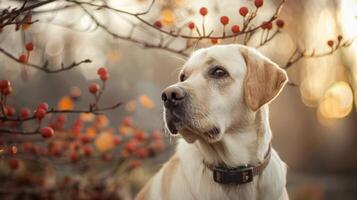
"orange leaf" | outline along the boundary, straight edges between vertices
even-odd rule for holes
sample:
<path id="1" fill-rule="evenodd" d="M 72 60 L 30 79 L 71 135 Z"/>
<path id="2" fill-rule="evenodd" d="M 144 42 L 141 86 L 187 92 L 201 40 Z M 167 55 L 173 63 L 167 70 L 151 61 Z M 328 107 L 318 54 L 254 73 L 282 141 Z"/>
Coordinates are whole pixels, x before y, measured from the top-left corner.
<path id="1" fill-rule="evenodd" d="M 139 98 L 140 103 L 146 108 L 149 108 L 150 109 L 154 107 L 155 106 L 153 101 L 147 96 L 145 95 L 141 95 Z"/>
<path id="2" fill-rule="evenodd" d="M 58 103 L 58 108 L 61 110 L 72 110 L 74 108 L 74 104 L 72 98 L 68 96 L 63 96 L 65 97 L 62 97 Z"/>
<path id="3" fill-rule="evenodd" d="M 164 9 L 165 10 L 162 10 L 161 14 L 162 16 L 162 20 L 165 25 L 172 25 L 175 21 L 175 17 L 173 11 L 170 9 Z"/>
<path id="4" fill-rule="evenodd" d="M 86 135 L 91 138 L 94 138 L 97 134 L 96 130 L 94 130 L 96 129 L 92 127 L 88 127 L 86 130 Z"/>
<path id="5" fill-rule="evenodd" d="M 130 127 L 121 125 L 120 127 L 119 125 L 119 133 L 123 135 L 128 135 L 132 133 L 132 128 Z"/>
<path id="6" fill-rule="evenodd" d="M 95 116 L 94 114 L 90 113 L 81 113 L 80 115 L 80 119 L 84 122 L 90 122 L 94 120 Z"/>
<path id="7" fill-rule="evenodd" d="M 96 139 L 94 143 L 97 149 L 102 153 L 110 150 L 114 148 L 115 146 L 114 141 L 113 143 L 114 137 L 113 139 L 113 134 L 108 132 L 102 132 Z"/>
<path id="8" fill-rule="evenodd" d="M 96 118 L 96 126 L 100 128 L 102 128 L 108 125 L 109 121 L 107 117 L 104 115 L 98 115 Z"/>

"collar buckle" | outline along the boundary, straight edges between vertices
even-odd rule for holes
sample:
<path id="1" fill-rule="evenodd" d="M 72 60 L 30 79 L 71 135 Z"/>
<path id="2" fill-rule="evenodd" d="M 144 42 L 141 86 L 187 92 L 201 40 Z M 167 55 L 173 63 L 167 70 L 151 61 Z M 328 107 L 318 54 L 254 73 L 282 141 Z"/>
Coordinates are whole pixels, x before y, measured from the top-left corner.
<path id="1" fill-rule="evenodd" d="M 253 173 L 253 167 L 247 167 L 246 166 L 239 168 L 231 169 L 216 167 L 213 168 L 213 177 L 215 182 L 223 184 L 233 184 L 231 183 L 238 184 L 243 184 L 248 183 L 253 181 L 254 174 Z"/>

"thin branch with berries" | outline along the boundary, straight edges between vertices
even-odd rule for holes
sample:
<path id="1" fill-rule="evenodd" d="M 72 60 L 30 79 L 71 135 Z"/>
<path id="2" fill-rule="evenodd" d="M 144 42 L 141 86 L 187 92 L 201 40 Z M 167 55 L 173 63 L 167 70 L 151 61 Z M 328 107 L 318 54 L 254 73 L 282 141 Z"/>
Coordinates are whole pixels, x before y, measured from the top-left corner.
<path id="1" fill-rule="evenodd" d="M 95 101 L 89 105 L 89 109 L 50 109 L 47 103 L 44 102 L 38 105 L 36 111 L 31 115 L 30 109 L 26 108 L 21 109 L 20 115 L 16 116 L 16 112 L 14 108 L 7 105 L 7 97 L 11 94 L 12 90 L 12 86 L 9 80 L 0 80 L 1 97 L 0 102 L 1 109 L 0 122 L 4 123 L 9 122 L 16 122 L 21 123 L 32 120 L 37 120 L 37 128 L 32 131 L 27 131 L 15 129 L 7 128 L 0 128 L 0 133 L 6 133 L 26 135 L 31 135 L 41 133 L 43 137 L 47 138 L 52 136 L 54 131 L 51 127 L 47 127 L 41 128 L 41 123 L 44 118 L 49 114 L 72 114 L 91 113 L 97 115 L 102 114 L 102 112 L 115 109 L 119 107 L 122 103 L 120 102 L 108 107 L 101 107 L 98 105 L 105 89 L 105 84 L 109 77 L 108 73 L 106 68 L 102 67 L 98 69 L 97 73 L 102 82 L 102 88 L 96 83 L 91 83 L 88 88 L 89 92 L 95 97 Z"/>
<path id="2" fill-rule="evenodd" d="M 351 39 L 343 41 L 343 38 L 340 34 L 337 38 L 337 41 L 331 40 L 327 40 L 327 44 L 330 49 L 329 51 L 323 52 L 317 52 L 314 48 L 309 54 L 305 48 L 305 50 L 301 50 L 297 47 L 290 57 L 289 58 L 287 62 L 282 68 L 284 69 L 288 69 L 293 66 L 293 64 L 297 63 L 299 61 L 304 58 L 318 58 L 328 56 L 343 48 L 349 47 L 353 42 L 356 38 L 355 37 Z"/>

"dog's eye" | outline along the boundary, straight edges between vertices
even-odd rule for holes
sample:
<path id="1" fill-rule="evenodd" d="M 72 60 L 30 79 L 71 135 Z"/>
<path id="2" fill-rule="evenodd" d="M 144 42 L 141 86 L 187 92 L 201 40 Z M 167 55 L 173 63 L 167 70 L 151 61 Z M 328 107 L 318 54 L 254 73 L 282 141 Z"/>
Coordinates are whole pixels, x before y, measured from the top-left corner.
<path id="1" fill-rule="evenodd" d="M 217 66 L 213 67 L 213 68 L 208 71 L 210 72 L 208 72 L 211 77 L 214 78 L 222 78 L 227 76 L 229 74 L 223 69 L 224 68 L 220 66 Z"/>
<path id="2" fill-rule="evenodd" d="M 181 74 L 179 80 L 180 78 L 181 83 L 182 82 L 186 80 L 186 78 L 185 74 Z"/>

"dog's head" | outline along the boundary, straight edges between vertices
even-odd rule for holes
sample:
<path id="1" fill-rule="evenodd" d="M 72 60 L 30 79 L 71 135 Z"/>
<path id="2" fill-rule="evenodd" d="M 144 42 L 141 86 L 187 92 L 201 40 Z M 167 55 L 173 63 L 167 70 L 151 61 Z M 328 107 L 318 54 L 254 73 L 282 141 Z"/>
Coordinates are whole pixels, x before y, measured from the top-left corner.
<path id="1" fill-rule="evenodd" d="M 263 106 L 273 100 L 279 93 L 287 81 L 287 74 L 274 63 L 254 49 L 239 45 L 221 45 L 199 50 L 193 53 L 193 54 L 184 65 L 179 75 L 179 81 L 165 89 L 162 94 L 162 99 L 164 102 L 164 118 L 166 126 L 172 135 L 180 133 L 187 142 L 192 143 L 198 139 L 202 139 L 210 143 L 219 141 L 226 132 L 233 132 L 237 128 L 242 128 L 248 125 L 252 121 L 251 116 Z"/>

